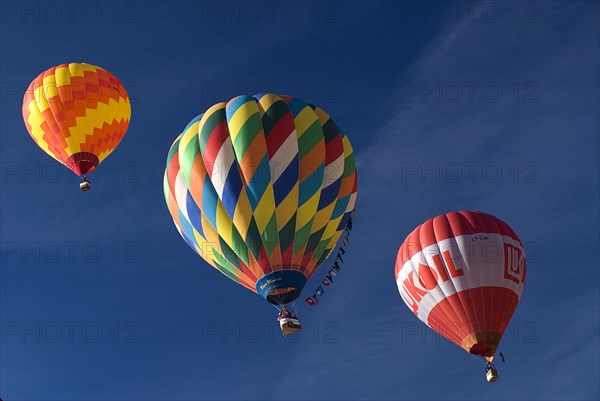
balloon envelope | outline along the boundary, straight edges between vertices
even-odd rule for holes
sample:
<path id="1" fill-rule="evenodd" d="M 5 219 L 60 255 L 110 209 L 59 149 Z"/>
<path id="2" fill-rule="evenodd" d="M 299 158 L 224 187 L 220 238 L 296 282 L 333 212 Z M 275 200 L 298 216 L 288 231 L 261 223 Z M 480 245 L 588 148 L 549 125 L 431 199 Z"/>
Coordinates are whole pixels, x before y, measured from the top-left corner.
<path id="1" fill-rule="evenodd" d="M 42 73 L 31 83 L 24 96 L 22 112 L 25 124 L 32 138 L 42 150 L 80 176 L 90 172 L 117 147 L 127 130 L 129 124 L 131 112 L 128 94 L 121 82 L 109 72 L 99 67 L 87 64 L 71 63 L 53 67 Z"/>
<path id="2" fill-rule="evenodd" d="M 501 220 L 489 214 L 473 211 L 460 211 L 438 216 L 418 226 L 405 240 L 398 252 L 395 269 L 395 277 L 401 297 L 414 314 L 427 325 L 470 353 L 491 360 L 521 296 L 526 277 L 526 260 L 522 242 L 511 228 Z"/>
<path id="3" fill-rule="evenodd" d="M 207 262 L 229 278 L 264 297 L 273 304 L 285 304 L 297 298 L 304 285 L 331 253 L 345 228 L 356 201 L 357 179 L 352 148 L 348 139 L 324 111 L 297 98 L 263 94 L 252 96 L 239 96 L 226 103 L 218 103 L 191 121 L 170 148 L 164 178 L 164 195 L 174 222 L 185 241 Z"/>

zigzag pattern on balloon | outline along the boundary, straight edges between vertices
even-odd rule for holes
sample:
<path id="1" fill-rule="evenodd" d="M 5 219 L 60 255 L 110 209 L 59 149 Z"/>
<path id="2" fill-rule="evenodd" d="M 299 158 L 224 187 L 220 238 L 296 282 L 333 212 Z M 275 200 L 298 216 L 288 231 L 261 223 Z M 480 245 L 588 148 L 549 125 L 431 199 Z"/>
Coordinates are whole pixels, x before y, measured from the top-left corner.
<path id="1" fill-rule="evenodd" d="M 130 121 L 131 111 L 128 94 L 121 82 L 109 72 L 99 67 L 87 64 L 70 63 L 51 68 L 39 75 L 30 85 L 24 96 L 22 112 L 26 126 L 32 138 L 40 148 L 80 176 L 90 172 L 116 148 L 126 133 Z"/>

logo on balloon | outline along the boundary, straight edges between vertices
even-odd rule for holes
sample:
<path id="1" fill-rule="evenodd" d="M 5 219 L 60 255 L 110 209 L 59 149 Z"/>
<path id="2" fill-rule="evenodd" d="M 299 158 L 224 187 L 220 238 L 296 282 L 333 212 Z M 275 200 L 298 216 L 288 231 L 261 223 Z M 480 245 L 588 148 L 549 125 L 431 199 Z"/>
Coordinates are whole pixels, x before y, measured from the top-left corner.
<path id="1" fill-rule="evenodd" d="M 402 283 L 402 288 L 401 295 L 407 294 L 405 299 L 409 303 L 415 315 L 418 315 L 419 304 L 423 297 L 427 295 L 428 291 L 432 290 L 440 284 L 448 281 L 452 278 L 456 278 L 464 275 L 463 269 L 455 266 L 450 250 L 446 250 L 439 254 L 432 255 L 433 267 L 419 262 L 418 272 L 411 270 Z"/>
<path id="2" fill-rule="evenodd" d="M 525 281 L 525 258 L 522 250 L 514 246 L 504 242 L 505 263 L 504 264 L 504 278 L 512 281 L 518 284 Z"/>

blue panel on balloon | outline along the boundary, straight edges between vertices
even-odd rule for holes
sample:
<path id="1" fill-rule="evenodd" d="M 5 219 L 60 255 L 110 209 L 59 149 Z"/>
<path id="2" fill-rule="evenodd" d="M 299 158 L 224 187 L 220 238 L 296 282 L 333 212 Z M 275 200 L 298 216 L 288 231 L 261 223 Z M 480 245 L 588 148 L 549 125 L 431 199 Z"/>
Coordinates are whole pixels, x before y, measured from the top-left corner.
<path id="1" fill-rule="evenodd" d="M 282 270 L 266 274 L 256 282 L 256 288 L 257 292 L 271 303 L 276 304 L 283 304 L 291 302 L 298 297 L 307 280 L 305 275 L 301 272 L 294 270 Z M 287 288 L 291 290 L 280 294 L 272 294 L 274 291 Z"/>

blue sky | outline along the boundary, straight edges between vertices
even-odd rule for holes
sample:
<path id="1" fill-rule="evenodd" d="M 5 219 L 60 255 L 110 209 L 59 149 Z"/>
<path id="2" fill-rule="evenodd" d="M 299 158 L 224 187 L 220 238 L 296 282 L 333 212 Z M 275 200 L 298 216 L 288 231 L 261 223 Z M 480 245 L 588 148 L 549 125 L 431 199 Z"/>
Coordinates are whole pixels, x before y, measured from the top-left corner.
<path id="1" fill-rule="evenodd" d="M 403 2 L 290 2 L 274 4 L 267 2 L 84 2 L 76 4 L 2 1 L 0 66 L 2 87 L 1 121 L 1 289 L 0 395 L 6 400 L 397 399 L 599 399 L 599 386 L 599 107 L 599 8 L 597 2 Z M 196 256 L 176 233 L 162 196 L 162 174 L 169 145 L 191 119 L 214 103 L 239 95 L 270 91 L 299 96 L 326 109 L 349 136 L 356 152 L 359 175 L 359 203 L 344 270 L 317 307 L 298 305 L 305 329 L 301 337 L 285 341 L 273 326 L 275 311 L 263 299 L 222 277 Z M 497 384 L 485 384 L 482 367 L 459 348 L 424 328 L 401 301 L 393 277 L 396 251 L 407 234 L 419 223 L 442 212 L 473 208 L 491 213 L 510 223 L 526 245 L 529 271 L 524 295 L 500 346 L 507 359 Z M 132 100 L 132 122 L 120 147 L 91 176 L 94 190 L 82 195 L 73 176 L 37 148 L 26 132 L 21 116 L 21 96 L 32 79 L 48 67 L 70 61 L 88 62 L 109 69 L 128 87 Z M 305 292 L 317 285 L 318 273 Z"/>

